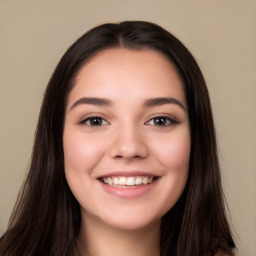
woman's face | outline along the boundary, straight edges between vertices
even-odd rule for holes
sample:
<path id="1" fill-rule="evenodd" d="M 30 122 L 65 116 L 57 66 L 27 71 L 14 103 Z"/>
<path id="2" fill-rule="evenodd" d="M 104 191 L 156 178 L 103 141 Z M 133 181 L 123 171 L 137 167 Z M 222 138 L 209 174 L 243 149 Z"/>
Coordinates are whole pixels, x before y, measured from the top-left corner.
<path id="1" fill-rule="evenodd" d="M 66 178 L 71 190 L 81 206 L 81 214 L 85 221 L 93 219 L 120 229 L 136 229 L 145 227 L 154 223 L 159 224 L 161 217 L 171 209 L 180 197 L 186 183 L 189 168 L 190 146 L 190 135 L 188 113 L 182 82 L 174 66 L 162 54 L 149 50 L 143 50 L 137 51 L 117 48 L 105 50 L 99 53 L 83 66 L 75 80 L 75 85 L 69 95 L 66 109 L 63 139 Z"/>

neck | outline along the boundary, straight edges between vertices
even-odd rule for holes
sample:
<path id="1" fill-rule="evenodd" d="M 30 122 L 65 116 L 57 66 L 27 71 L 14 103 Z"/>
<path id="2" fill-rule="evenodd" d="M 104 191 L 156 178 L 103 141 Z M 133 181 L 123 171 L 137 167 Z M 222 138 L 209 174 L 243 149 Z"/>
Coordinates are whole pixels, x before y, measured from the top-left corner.
<path id="1" fill-rule="evenodd" d="M 78 244 L 77 248 L 79 256 L 132 256 L 160 256 L 160 250 L 159 246 L 160 242 L 160 221 L 149 226 L 134 230 L 125 230 L 116 228 L 102 222 L 98 219 L 92 217 L 92 218 L 84 220 L 84 218 L 82 218 L 81 228 L 79 233 L 78 240 L 77 239 Z"/>

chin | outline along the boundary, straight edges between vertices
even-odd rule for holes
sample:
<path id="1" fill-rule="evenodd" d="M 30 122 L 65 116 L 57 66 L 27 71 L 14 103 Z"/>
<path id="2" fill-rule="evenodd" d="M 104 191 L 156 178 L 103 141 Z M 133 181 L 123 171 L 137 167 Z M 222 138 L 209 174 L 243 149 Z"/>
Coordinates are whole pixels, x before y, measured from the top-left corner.
<path id="1" fill-rule="evenodd" d="M 113 221 L 109 223 L 113 228 L 126 231 L 145 230 L 143 229 L 151 228 L 155 227 L 160 226 L 161 219 L 153 220 L 149 221 L 141 220 L 140 219 L 125 221 L 124 223 L 124 219 L 121 221 Z"/>
<path id="2" fill-rule="evenodd" d="M 114 228 L 128 231 L 137 230 L 148 228 L 160 225 L 162 215 L 157 216 L 153 214 L 153 212 L 152 211 L 149 215 L 145 210 L 141 212 L 132 211 L 131 208 L 128 213 L 123 213 L 122 211 L 113 213 L 113 212 L 108 213 L 110 214 L 105 214 L 103 219 L 101 220 L 103 221 Z"/>

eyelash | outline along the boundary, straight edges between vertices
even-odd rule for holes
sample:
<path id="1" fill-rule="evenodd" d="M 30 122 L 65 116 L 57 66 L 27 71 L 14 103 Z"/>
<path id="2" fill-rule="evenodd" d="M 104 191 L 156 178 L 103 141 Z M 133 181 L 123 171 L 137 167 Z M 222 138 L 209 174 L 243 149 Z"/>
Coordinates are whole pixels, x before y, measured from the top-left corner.
<path id="1" fill-rule="evenodd" d="M 179 122 L 173 118 L 172 118 L 168 116 L 155 116 L 145 123 L 147 125 L 152 125 L 156 126 L 167 127 L 173 125 L 180 123 Z M 164 121 L 164 125 L 159 124 L 158 122 L 158 125 L 156 119 L 163 121 Z M 150 124 L 150 122 L 153 122 L 153 124 Z"/>
<path id="2" fill-rule="evenodd" d="M 80 124 L 91 126 L 103 126 L 109 124 L 105 119 L 99 116 L 92 116 L 90 117 L 85 119 L 80 122 Z M 94 125 L 92 124 L 91 123 L 94 119 L 95 122 L 97 118 L 99 122 L 99 119 L 101 123 L 99 124 L 101 125 L 96 125 L 98 124 Z M 102 125 L 102 122 L 104 122 L 106 123 Z M 87 122 L 91 122 L 90 123 L 90 124 L 87 124 Z"/>
<path id="3" fill-rule="evenodd" d="M 167 116 L 157 116 L 152 118 L 144 124 L 148 125 L 152 125 L 156 126 L 167 127 L 173 125 L 180 123 L 179 122 L 173 118 L 171 118 Z M 89 126 L 104 126 L 110 124 L 105 119 L 99 116 L 92 116 L 90 117 L 85 119 L 80 122 L 79 124 L 81 124 Z M 156 120 L 158 119 L 161 123 L 163 120 L 164 124 L 164 125 L 159 124 L 159 121 Z M 92 124 L 93 121 L 97 121 L 99 124 L 96 123 Z M 151 123 L 152 121 L 153 123 L 153 124 Z"/>

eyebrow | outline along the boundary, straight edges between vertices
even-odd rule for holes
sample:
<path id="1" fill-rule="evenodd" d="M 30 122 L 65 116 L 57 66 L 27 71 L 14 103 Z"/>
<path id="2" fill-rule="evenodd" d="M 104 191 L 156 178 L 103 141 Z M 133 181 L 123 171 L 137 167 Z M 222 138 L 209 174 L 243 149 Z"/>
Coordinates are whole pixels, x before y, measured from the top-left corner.
<path id="1" fill-rule="evenodd" d="M 170 97 L 159 97 L 157 98 L 151 98 L 146 100 L 143 105 L 145 107 L 150 107 L 159 106 L 167 104 L 175 104 L 179 106 L 185 111 L 186 111 L 186 109 L 184 105 L 178 100 L 174 98 Z"/>
<path id="2" fill-rule="evenodd" d="M 77 106 L 83 104 L 90 104 L 98 106 L 112 106 L 113 104 L 113 102 L 111 100 L 103 98 L 89 97 L 88 98 L 84 97 L 78 100 L 70 107 L 69 111 L 70 111 Z"/>
<path id="3" fill-rule="evenodd" d="M 175 104 L 179 106 L 185 111 L 186 111 L 186 109 L 184 105 L 178 100 L 174 98 L 170 97 L 159 97 L 155 98 L 150 98 L 144 101 L 146 102 L 143 103 L 143 107 L 150 107 L 159 106 L 167 104 Z M 105 98 L 89 97 L 83 97 L 78 100 L 70 107 L 69 112 L 77 106 L 83 104 L 89 104 L 99 106 L 106 106 L 108 107 L 113 106 L 113 102 L 110 100 Z"/>

